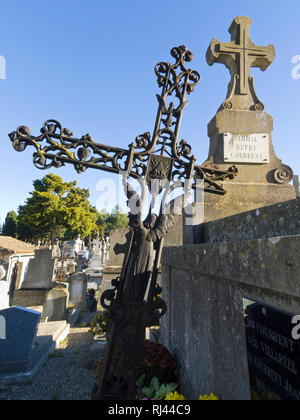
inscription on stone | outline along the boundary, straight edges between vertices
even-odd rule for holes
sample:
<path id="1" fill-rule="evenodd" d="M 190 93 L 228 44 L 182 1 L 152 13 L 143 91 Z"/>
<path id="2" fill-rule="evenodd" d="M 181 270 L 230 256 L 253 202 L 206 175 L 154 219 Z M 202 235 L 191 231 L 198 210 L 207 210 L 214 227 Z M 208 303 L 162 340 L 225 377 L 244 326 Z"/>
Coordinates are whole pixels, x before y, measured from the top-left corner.
<path id="1" fill-rule="evenodd" d="M 223 135 L 224 143 L 224 162 L 241 163 L 269 163 L 270 159 L 269 146 L 269 134 L 263 134 L 239 135 L 236 134 L 226 133 Z"/>
<path id="2" fill-rule="evenodd" d="M 251 390 L 253 399 L 288 400 L 300 400 L 300 383 L 299 379 L 300 369 L 300 341 L 293 338 L 293 330 L 294 326 L 292 322 L 294 315 L 283 312 L 257 303 L 249 305 L 246 309 L 246 331 L 249 373 Z"/>

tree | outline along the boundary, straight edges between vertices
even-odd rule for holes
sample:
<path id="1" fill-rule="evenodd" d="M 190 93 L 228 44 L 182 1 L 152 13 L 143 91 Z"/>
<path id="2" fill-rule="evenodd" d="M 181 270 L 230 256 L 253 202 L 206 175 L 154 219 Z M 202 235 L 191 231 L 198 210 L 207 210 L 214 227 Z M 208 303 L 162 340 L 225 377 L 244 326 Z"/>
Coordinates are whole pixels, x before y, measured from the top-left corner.
<path id="1" fill-rule="evenodd" d="M 3 226 L 2 229 L 2 235 L 5 236 L 9 236 L 15 238 L 17 238 L 17 229 L 18 217 L 16 212 L 14 211 L 10 211 L 7 215 Z"/>
<path id="2" fill-rule="evenodd" d="M 124 228 L 128 228 L 128 218 L 127 214 L 122 212 L 119 206 L 116 206 L 110 214 L 106 210 L 102 210 L 98 215 L 97 226 L 98 224 L 100 235 L 102 236 L 107 235 L 111 235 L 115 230 Z"/>
<path id="3" fill-rule="evenodd" d="M 63 181 L 61 177 L 53 174 L 48 174 L 41 180 L 37 180 L 33 182 L 34 190 L 26 201 L 25 205 L 19 207 L 19 235 L 24 240 L 48 242 L 55 243 L 57 239 L 73 239 L 80 235 L 84 239 L 92 236 L 98 231 L 96 210 L 90 204 L 88 200 L 89 196 L 89 190 L 79 188 L 76 181 L 68 183 Z"/>

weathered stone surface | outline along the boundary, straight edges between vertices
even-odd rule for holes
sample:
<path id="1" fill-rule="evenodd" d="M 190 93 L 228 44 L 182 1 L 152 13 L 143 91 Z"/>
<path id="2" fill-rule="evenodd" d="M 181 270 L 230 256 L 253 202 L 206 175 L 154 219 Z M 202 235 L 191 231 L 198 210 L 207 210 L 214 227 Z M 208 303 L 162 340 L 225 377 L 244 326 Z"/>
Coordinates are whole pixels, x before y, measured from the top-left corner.
<path id="1" fill-rule="evenodd" d="M 124 255 L 126 251 L 126 242 L 129 234 L 129 230 L 127 229 L 119 229 L 112 233 L 110 237 L 110 244 L 109 257 L 106 261 L 106 265 L 109 266 L 122 266 L 123 262 Z"/>
<path id="2" fill-rule="evenodd" d="M 300 235 L 290 237 L 274 238 L 228 243 L 218 243 L 168 248 L 164 249 L 162 262 L 163 266 L 163 281 L 164 297 L 168 302 L 169 310 L 162 322 L 161 335 L 163 343 L 178 357 L 181 367 L 181 375 L 183 382 L 183 391 L 188 399 L 196 399 L 200 394 L 213 392 L 225 400 L 249 399 L 250 393 L 246 346 L 243 301 L 245 297 L 280 309 L 292 313 L 300 313 L 300 263 L 299 259 L 300 247 Z"/>
<path id="3" fill-rule="evenodd" d="M 69 298 L 69 294 L 67 290 L 58 288 L 56 288 L 47 292 L 45 299 L 44 309 L 41 317 L 49 322 L 61 321 L 66 320 L 67 314 L 67 310 Z"/>
<path id="4" fill-rule="evenodd" d="M 300 197 L 300 187 L 299 176 L 297 175 L 295 175 L 293 180 L 293 184 L 296 192 L 296 195 L 299 199 Z"/>
<path id="5" fill-rule="evenodd" d="M 204 225 L 205 237 L 204 242 L 226 242 L 259 239 L 292 235 L 300 235 L 300 199 L 293 200 L 262 208 L 207 223 Z"/>
<path id="6" fill-rule="evenodd" d="M 22 285 L 22 289 L 49 289 L 54 286 L 52 282 L 54 277 L 55 259 L 52 258 L 52 250 L 48 248 L 43 248 L 35 250 L 35 258 L 31 260 L 29 264 L 27 276 L 25 281 Z"/>
<path id="7" fill-rule="evenodd" d="M 121 276 L 122 266 L 109 266 L 103 268 L 103 272 L 102 279 L 100 295 L 106 290 L 112 288 L 111 283 L 112 280 L 117 278 Z"/>
<path id="8" fill-rule="evenodd" d="M 248 33 L 253 20 L 243 16 L 234 19 L 229 31 L 232 36 L 231 43 L 227 44 L 213 40 L 208 50 L 207 56 L 208 64 L 211 65 L 216 62 L 223 63 L 229 68 L 232 77 L 227 98 L 208 125 L 208 134 L 210 138 L 209 156 L 204 165 L 211 167 L 215 165 L 221 170 L 228 170 L 229 166 L 233 164 L 237 167 L 238 173 L 234 180 L 220 184 L 227 192 L 225 197 L 205 193 L 205 221 L 207 222 L 272 204 L 290 200 L 296 198 L 295 190 L 289 183 L 293 177 L 292 169 L 282 163 L 275 153 L 272 140 L 273 120 L 271 116 L 264 112 L 264 106 L 256 96 L 250 75 L 250 67 L 258 67 L 264 70 L 271 64 L 275 57 L 275 51 L 273 46 L 263 47 L 255 47 L 250 38 Z M 261 160 L 254 163 L 252 158 L 243 157 L 244 162 L 230 158 L 224 152 L 225 134 L 235 137 L 244 136 L 248 138 L 254 135 L 267 136 L 268 142 L 264 147 Z"/>
<path id="9" fill-rule="evenodd" d="M 267 134 L 269 138 L 269 162 L 264 164 L 237 164 L 238 170 L 238 175 L 233 182 L 247 182 L 276 183 L 272 176 L 272 172 L 281 166 L 281 162 L 275 154 L 272 142 L 273 118 L 266 113 L 262 112 L 241 111 L 223 110 L 216 114 L 216 115 L 208 125 L 208 134 L 211 139 L 210 145 L 209 156 L 206 163 L 212 162 L 223 170 L 228 169 L 228 163 L 224 159 L 223 134 L 228 133 L 236 135 L 247 135 L 259 133 Z"/>
<path id="10" fill-rule="evenodd" d="M 231 76 L 231 81 L 229 85 L 227 97 L 223 105 L 223 108 L 243 110 L 260 110 L 264 107 L 257 97 L 254 87 L 250 72 L 251 67 L 257 67 L 264 71 L 271 65 L 275 58 L 275 49 L 273 45 L 262 47 L 257 46 L 250 40 L 250 28 L 253 22 L 249 17 L 239 16 L 234 19 L 229 29 L 231 36 L 231 43 L 226 43 L 213 39 L 207 51 L 206 57 L 207 61 L 210 66 L 216 63 L 222 63 L 229 69 Z"/>
<path id="11" fill-rule="evenodd" d="M 26 307 L 43 306 L 45 301 L 46 294 L 48 293 L 48 289 L 33 289 L 35 290 L 27 289 L 21 289 L 15 291 L 13 303 L 14 305 Z"/>
<path id="12" fill-rule="evenodd" d="M 208 222 L 235 215 L 267 206 L 288 201 L 295 199 L 295 189 L 290 185 L 277 185 L 265 183 L 258 183 L 252 182 L 246 183 L 240 183 L 231 181 L 233 182 L 225 182 L 221 183 L 222 187 L 228 192 L 225 196 L 219 196 L 211 194 L 205 194 L 204 209 L 204 221 Z"/>
<path id="13" fill-rule="evenodd" d="M 83 310 L 86 310 L 86 301 L 87 289 L 88 277 L 85 273 L 81 272 L 77 272 L 73 274 L 72 274 L 69 280 L 69 300 L 70 304 L 80 308 Z"/>

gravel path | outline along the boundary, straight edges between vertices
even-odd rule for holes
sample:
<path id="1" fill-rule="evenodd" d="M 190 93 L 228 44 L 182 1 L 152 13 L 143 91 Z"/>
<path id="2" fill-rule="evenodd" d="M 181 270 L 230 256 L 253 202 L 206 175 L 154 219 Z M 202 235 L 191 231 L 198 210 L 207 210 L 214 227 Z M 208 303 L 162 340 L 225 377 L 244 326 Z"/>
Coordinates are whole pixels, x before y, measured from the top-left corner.
<path id="1" fill-rule="evenodd" d="M 89 350 L 92 343 L 92 335 L 88 333 L 89 328 L 73 328 L 67 339 L 56 349 L 55 353 L 51 354 L 47 362 L 33 379 L 32 382 L 18 386 L 9 386 L 4 389 L 0 390 L 0 400 L 90 400 L 93 387 L 93 371 L 88 371 L 85 367 Z"/>

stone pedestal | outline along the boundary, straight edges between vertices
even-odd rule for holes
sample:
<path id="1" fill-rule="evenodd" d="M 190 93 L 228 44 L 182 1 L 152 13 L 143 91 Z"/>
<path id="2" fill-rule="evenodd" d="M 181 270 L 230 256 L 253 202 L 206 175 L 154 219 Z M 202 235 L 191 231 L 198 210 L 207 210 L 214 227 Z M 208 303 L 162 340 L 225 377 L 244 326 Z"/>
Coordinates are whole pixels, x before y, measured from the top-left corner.
<path id="1" fill-rule="evenodd" d="M 293 187 L 289 184 L 293 178 L 292 169 L 282 163 L 275 154 L 272 141 L 273 121 L 272 117 L 265 112 L 265 106 L 259 98 L 254 87 L 254 80 L 251 74 L 251 68 L 255 67 L 265 71 L 275 60 L 276 53 L 274 45 L 262 46 L 255 45 L 250 38 L 250 29 L 253 22 L 248 16 L 237 16 L 228 29 L 232 39 L 228 42 L 221 42 L 214 38 L 208 48 L 206 58 L 209 66 L 218 63 L 225 65 L 230 72 L 231 78 L 228 88 L 227 96 L 216 115 L 208 125 L 208 134 L 210 138 L 210 148 L 208 158 L 204 165 L 226 171 L 234 164 L 238 170 L 238 175 L 233 181 L 220 183 L 227 192 L 225 197 L 206 194 L 204 200 L 205 222 L 229 216 L 261 207 L 294 199 L 296 195 Z"/>
<path id="2" fill-rule="evenodd" d="M 86 311 L 87 308 L 86 303 L 87 287 L 88 277 L 85 273 L 81 272 L 77 272 L 73 274 L 72 274 L 69 281 L 69 295 L 70 293 L 69 299 L 70 305 L 72 305 L 76 307 L 76 308 L 80 308 L 82 311 Z"/>
<path id="3" fill-rule="evenodd" d="M 227 170 L 232 164 L 238 168 L 238 174 L 234 180 L 219 183 L 228 193 L 224 196 L 205 194 L 204 205 L 204 218 L 206 222 L 262 207 L 294 199 L 296 196 L 294 187 L 288 183 L 293 179 L 293 171 L 287 166 L 282 164 L 281 160 L 275 154 L 272 141 L 273 118 L 264 112 L 241 110 L 227 110 L 223 109 L 217 113 L 208 126 L 208 134 L 210 138 L 210 145 L 209 156 L 204 165 L 215 166 L 222 170 Z M 238 158 L 226 156 L 224 147 L 228 133 L 241 139 L 241 145 L 236 145 L 238 151 L 242 149 L 244 140 L 244 149 L 237 153 Z M 268 143 L 268 162 L 252 163 L 253 157 L 261 156 L 261 151 L 256 144 L 259 135 L 266 135 L 266 143 Z M 243 160 L 243 162 L 235 162 L 235 160 Z"/>
<path id="4" fill-rule="evenodd" d="M 61 321 L 66 320 L 67 316 L 67 310 L 69 299 L 69 294 L 67 290 L 59 288 L 56 288 L 51 290 L 46 294 L 43 312 L 42 319 L 48 322 Z"/>
<path id="5" fill-rule="evenodd" d="M 54 274 L 56 262 L 52 255 L 52 250 L 48 248 L 43 248 L 35 250 L 35 259 L 30 260 L 26 277 L 25 281 L 22 284 L 22 289 L 50 289 L 53 285 Z"/>
<path id="6" fill-rule="evenodd" d="M 5 320 L 5 336 L 1 337 L 0 356 L 0 373 L 8 373 L 18 371 L 27 370 L 34 347 L 38 326 L 41 316 L 39 312 L 28 310 L 28 309 L 16 306 L 17 307 L 10 308 L 0 311 L 0 318 Z"/>
<path id="7" fill-rule="evenodd" d="M 44 305 L 46 296 L 50 289 L 19 289 L 21 290 L 16 290 L 14 296 L 13 304 L 17 306 L 28 307 L 33 307 L 42 306 Z"/>

